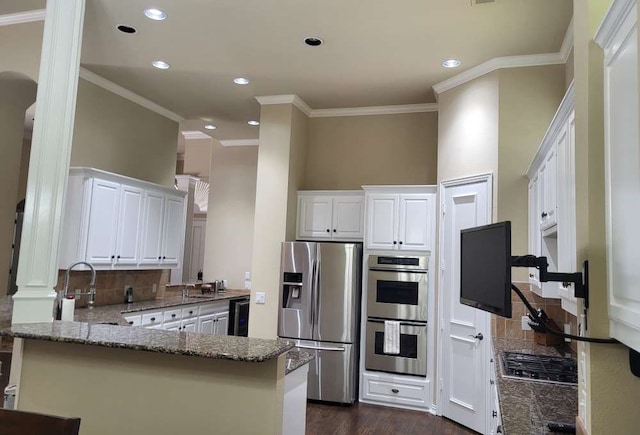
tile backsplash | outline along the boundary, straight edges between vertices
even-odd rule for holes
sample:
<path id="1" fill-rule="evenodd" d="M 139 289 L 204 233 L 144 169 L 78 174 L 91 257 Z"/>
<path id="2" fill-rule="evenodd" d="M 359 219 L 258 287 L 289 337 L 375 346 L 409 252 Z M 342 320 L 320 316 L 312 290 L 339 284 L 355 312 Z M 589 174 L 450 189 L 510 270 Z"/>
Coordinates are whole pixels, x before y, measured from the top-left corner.
<path id="1" fill-rule="evenodd" d="M 120 271 L 96 271 L 96 306 L 119 304 L 124 302 L 124 287 L 130 285 L 133 289 L 133 301 L 140 301 L 153 300 L 163 294 L 169 279 L 170 270 L 124 270 Z M 69 292 L 73 293 L 76 289 L 80 289 L 85 293 L 88 289 L 92 273 L 88 271 L 72 271 L 70 275 Z M 65 270 L 59 270 L 56 290 L 61 291 L 64 287 Z M 85 307 L 88 300 L 88 296 L 82 296 L 76 303 L 76 307 Z M 154 284 L 156 289 L 153 293 Z"/>
<path id="2" fill-rule="evenodd" d="M 512 318 L 508 319 L 493 315 L 491 320 L 492 336 L 499 338 L 510 338 L 523 339 L 527 341 L 534 341 L 534 336 L 533 331 L 523 331 L 521 317 L 527 314 L 527 310 L 520 298 L 512 291 Z M 526 298 L 534 308 L 542 308 L 547 314 L 549 318 L 553 319 L 562 331 L 563 324 L 567 323 L 571 325 L 571 334 L 577 335 L 577 317 L 563 310 L 559 299 L 553 299 L 543 298 L 530 291 L 529 284 L 515 283 Z M 568 344 L 574 351 L 578 350 L 575 340 Z"/>

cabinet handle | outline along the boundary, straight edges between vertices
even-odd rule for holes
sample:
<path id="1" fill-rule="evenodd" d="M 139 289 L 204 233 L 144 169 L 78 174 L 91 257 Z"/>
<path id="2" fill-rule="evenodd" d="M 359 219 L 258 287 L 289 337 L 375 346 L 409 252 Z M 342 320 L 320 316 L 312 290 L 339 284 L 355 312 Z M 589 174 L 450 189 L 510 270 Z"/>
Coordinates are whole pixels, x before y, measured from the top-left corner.
<path id="1" fill-rule="evenodd" d="M 119 255 L 118 254 L 117 259 L 120 259 L 122 257 Z"/>
<path id="2" fill-rule="evenodd" d="M 329 233 L 330 233 L 330 229 L 326 229 L 326 232 Z"/>
<path id="3" fill-rule="evenodd" d="M 544 211 L 541 215 L 542 218 L 544 218 L 548 216 L 549 215 L 545 212 Z"/>
<path id="4" fill-rule="evenodd" d="M 171 317 L 174 318 L 176 317 L 176 314 L 172 314 Z"/>
<path id="5" fill-rule="evenodd" d="M 392 388 L 391 391 L 395 394 L 399 393 L 399 390 L 395 388 Z"/>
<path id="6" fill-rule="evenodd" d="M 151 322 L 155 322 L 156 318 L 154 317 L 153 316 L 150 320 Z"/>
<path id="7" fill-rule="evenodd" d="M 490 385 L 494 385 L 495 383 L 495 381 L 494 380 L 490 380 Z"/>
<path id="8" fill-rule="evenodd" d="M 494 418 L 497 417 L 497 411 L 493 410 L 492 413 L 492 415 Z"/>
<path id="9" fill-rule="evenodd" d="M 333 229 L 333 232 L 335 233 L 338 231 L 335 229 Z"/>
<path id="10" fill-rule="evenodd" d="M 129 325 L 133 325 L 135 323 L 133 321 L 129 321 L 128 323 Z"/>
<path id="11" fill-rule="evenodd" d="M 534 274 L 532 273 L 530 273 L 529 276 L 530 278 L 534 278 Z"/>
<path id="12" fill-rule="evenodd" d="M 161 258 L 164 260 L 167 258 L 164 256 Z"/>
<path id="13" fill-rule="evenodd" d="M 395 241 L 393 241 L 393 244 L 395 245 L 398 243 Z"/>
<path id="14" fill-rule="evenodd" d="M 403 243 L 403 241 L 400 241 L 399 244 L 402 245 Z"/>
<path id="15" fill-rule="evenodd" d="M 111 257 L 112 261 L 115 257 L 113 254 Z"/>
<path id="16" fill-rule="evenodd" d="M 161 256 L 160 257 L 159 255 L 158 260 L 161 260 Z"/>
<path id="17" fill-rule="evenodd" d="M 569 282 L 563 282 L 562 285 L 563 288 L 567 288 L 570 287 L 571 283 Z"/>
<path id="18" fill-rule="evenodd" d="M 190 316 L 192 313 L 193 315 L 193 311 L 189 311 Z"/>

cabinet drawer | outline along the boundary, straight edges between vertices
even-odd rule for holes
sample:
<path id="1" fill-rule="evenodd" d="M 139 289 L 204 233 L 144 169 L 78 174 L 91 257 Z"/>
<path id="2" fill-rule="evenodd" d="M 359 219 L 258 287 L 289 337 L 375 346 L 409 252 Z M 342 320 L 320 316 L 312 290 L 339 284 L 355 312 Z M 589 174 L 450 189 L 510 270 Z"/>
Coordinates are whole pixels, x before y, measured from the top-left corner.
<path id="1" fill-rule="evenodd" d="M 428 407 L 426 399 L 428 395 L 426 388 L 428 384 L 424 383 L 417 384 L 403 382 L 389 381 L 383 379 L 371 378 L 364 376 L 365 383 L 364 398 L 371 400 L 394 403 L 399 403 L 421 407 Z"/>
<path id="2" fill-rule="evenodd" d="M 163 313 L 161 312 L 152 312 L 150 313 L 146 313 L 142 315 L 142 319 L 141 326 L 146 326 L 153 325 L 162 324 L 163 318 Z"/>
<path id="3" fill-rule="evenodd" d="M 168 322 L 180 320 L 181 318 L 181 309 L 177 308 L 179 309 L 175 309 L 165 310 L 163 316 L 164 322 Z"/>
<path id="4" fill-rule="evenodd" d="M 213 303 L 200 306 L 200 316 L 228 311 L 229 309 L 229 301 L 223 301 L 225 302 Z"/>
<path id="5" fill-rule="evenodd" d="M 183 308 L 182 311 L 181 316 L 182 314 L 182 319 L 187 319 L 196 317 L 199 315 L 200 307 L 198 306 L 188 306 L 190 307 Z"/>
<path id="6" fill-rule="evenodd" d="M 142 316 L 140 315 L 133 315 L 129 316 L 124 316 L 124 319 L 132 326 L 140 326 L 142 321 Z"/>

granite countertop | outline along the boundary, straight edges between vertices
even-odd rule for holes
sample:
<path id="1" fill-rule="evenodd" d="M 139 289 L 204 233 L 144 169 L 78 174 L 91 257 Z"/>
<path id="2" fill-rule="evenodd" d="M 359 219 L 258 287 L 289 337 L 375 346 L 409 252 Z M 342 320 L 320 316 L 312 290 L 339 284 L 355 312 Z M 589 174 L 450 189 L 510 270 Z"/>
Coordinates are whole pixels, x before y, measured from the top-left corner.
<path id="1" fill-rule="evenodd" d="M 122 304 L 101 306 L 90 309 L 88 308 L 76 309 L 74 313 L 74 320 L 78 322 L 97 323 L 115 323 L 119 325 L 129 325 L 122 315 L 147 310 L 162 309 L 175 306 L 212 302 L 231 299 L 241 297 L 249 297 L 251 293 L 250 290 L 235 290 L 229 289 L 224 292 L 219 293 L 199 294 L 184 298 L 180 294 L 168 296 L 168 295 L 161 299 L 137 302 L 129 304 Z"/>
<path id="2" fill-rule="evenodd" d="M 7 296 L 8 297 L 0 298 L 0 329 L 8 328 L 11 324 L 13 305 L 11 297 Z"/>
<path id="3" fill-rule="evenodd" d="M 312 361 L 314 357 L 311 353 L 300 351 L 295 348 L 288 351 L 286 355 L 286 374 L 288 374 L 307 364 Z"/>
<path id="4" fill-rule="evenodd" d="M 31 339 L 145 351 L 247 362 L 264 362 L 275 358 L 293 348 L 293 344 L 286 343 L 276 340 L 230 336 L 222 336 L 185 332 L 158 330 L 138 327 L 54 321 L 53 323 L 39 323 L 14 325 L 9 329 L 0 331 L 0 335 Z"/>
<path id="5" fill-rule="evenodd" d="M 541 355 L 559 356 L 563 357 L 570 356 L 570 350 L 567 346 L 555 347 L 542 346 L 530 341 L 515 339 L 507 339 L 493 338 L 493 346 L 497 385 L 502 421 L 503 433 L 507 435 L 536 435 L 549 433 L 545 424 L 549 422 L 574 423 L 578 412 L 578 389 L 576 385 L 560 384 L 537 381 L 506 378 L 502 376 L 503 371 L 500 359 L 500 355 L 505 351 L 509 351 Z"/>

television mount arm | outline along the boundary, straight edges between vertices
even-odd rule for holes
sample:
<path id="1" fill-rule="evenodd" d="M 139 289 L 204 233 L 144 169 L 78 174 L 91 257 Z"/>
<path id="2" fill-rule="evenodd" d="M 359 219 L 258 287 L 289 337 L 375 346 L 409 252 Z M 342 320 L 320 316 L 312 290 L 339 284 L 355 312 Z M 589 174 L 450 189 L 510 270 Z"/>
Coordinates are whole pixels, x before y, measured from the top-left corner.
<path id="1" fill-rule="evenodd" d="M 583 261 L 583 272 L 567 273 L 549 272 L 547 258 L 543 256 L 539 258 L 530 254 L 525 256 L 511 256 L 511 263 L 512 267 L 534 267 L 540 270 L 539 275 L 540 282 L 561 282 L 567 288 L 570 282 L 574 284 L 574 293 L 575 297 L 584 299 L 584 304 L 585 308 L 589 308 L 588 261 Z"/>

